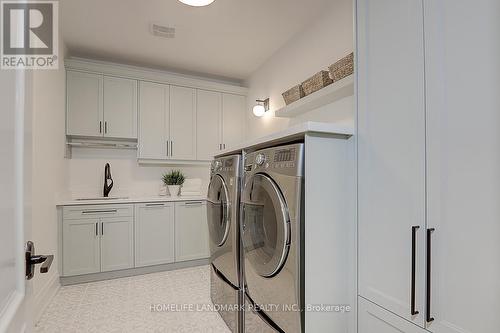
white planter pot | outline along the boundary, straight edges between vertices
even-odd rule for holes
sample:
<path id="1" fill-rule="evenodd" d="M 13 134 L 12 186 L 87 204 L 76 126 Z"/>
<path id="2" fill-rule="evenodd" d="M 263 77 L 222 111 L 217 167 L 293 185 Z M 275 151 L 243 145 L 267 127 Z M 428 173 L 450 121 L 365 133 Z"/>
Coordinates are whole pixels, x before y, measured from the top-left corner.
<path id="1" fill-rule="evenodd" d="M 179 194 L 180 189 L 180 185 L 168 185 L 167 187 L 171 197 L 177 197 Z"/>

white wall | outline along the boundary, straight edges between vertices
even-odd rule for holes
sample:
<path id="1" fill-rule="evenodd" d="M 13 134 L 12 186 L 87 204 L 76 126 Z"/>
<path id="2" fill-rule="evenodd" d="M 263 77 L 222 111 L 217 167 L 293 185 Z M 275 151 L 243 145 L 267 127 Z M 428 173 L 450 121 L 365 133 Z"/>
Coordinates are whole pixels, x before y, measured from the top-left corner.
<path id="1" fill-rule="evenodd" d="M 64 157 L 65 151 L 65 74 L 63 62 L 60 61 L 58 70 L 33 70 L 33 137 L 32 142 L 33 146 L 32 167 L 32 236 L 37 254 L 53 254 L 59 256 L 57 245 L 57 222 L 56 199 L 67 190 L 67 162 Z M 35 318 L 39 316 L 58 287 L 58 275 L 57 259 L 55 259 L 48 274 L 41 274 L 37 272 L 33 280 L 34 312 Z M 59 55 L 62 60 L 64 53 L 61 39 Z"/>
<path id="2" fill-rule="evenodd" d="M 263 136 L 275 131 L 306 120 L 353 122 L 354 114 L 353 97 L 347 97 L 337 102 L 294 119 L 282 119 L 273 117 L 273 111 L 285 105 L 281 94 L 291 87 L 303 81 L 322 69 L 327 69 L 327 67 L 353 50 L 353 5 L 352 0 L 336 0 L 331 2 L 321 15 L 304 30 L 297 34 L 282 47 L 246 80 L 245 84 L 249 89 L 247 113 L 248 124 L 246 133 L 247 139 Z M 254 117 L 251 111 L 256 99 L 261 99 L 270 97 L 270 113 L 261 118 Z"/>
<path id="3" fill-rule="evenodd" d="M 140 165 L 137 162 L 137 152 L 133 150 L 96 149 L 82 148 L 73 148 L 72 153 L 72 158 L 68 160 L 69 166 L 69 184 L 70 194 L 73 198 L 93 196 L 102 196 L 104 180 L 104 165 L 110 162 L 112 177 L 115 183 L 109 196 L 128 196 L 132 197 L 149 196 L 154 196 L 158 195 L 159 190 L 163 173 L 173 169 L 179 169 L 184 172 L 187 178 L 201 178 L 203 181 L 203 190 L 205 194 L 209 179 L 209 166 L 178 166 Z"/>

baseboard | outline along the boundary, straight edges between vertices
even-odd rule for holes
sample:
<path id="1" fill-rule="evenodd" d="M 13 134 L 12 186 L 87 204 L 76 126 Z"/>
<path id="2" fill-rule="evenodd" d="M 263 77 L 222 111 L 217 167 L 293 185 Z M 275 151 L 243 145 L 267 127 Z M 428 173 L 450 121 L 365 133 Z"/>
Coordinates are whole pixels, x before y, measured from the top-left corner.
<path id="1" fill-rule="evenodd" d="M 35 323 L 38 322 L 43 313 L 45 309 L 54 297 L 59 289 L 60 285 L 58 277 L 58 273 L 59 272 L 55 271 L 50 278 L 42 288 L 34 295 L 32 308 L 35 321 Z"/>
<path id="2" fill-rule="evenodd" d="M 199 266 L 204 265 L 208 265 L 210 259 L 197 259 L 188 261 L 157 265 L 153 266 L 141 267 L 128 269 L 115 271 L 89 274 L 74 276 L 60 277 L 60 282 L 62 286 L 105 280 L 113 279 L 145 274 L 179 269 Z"/>

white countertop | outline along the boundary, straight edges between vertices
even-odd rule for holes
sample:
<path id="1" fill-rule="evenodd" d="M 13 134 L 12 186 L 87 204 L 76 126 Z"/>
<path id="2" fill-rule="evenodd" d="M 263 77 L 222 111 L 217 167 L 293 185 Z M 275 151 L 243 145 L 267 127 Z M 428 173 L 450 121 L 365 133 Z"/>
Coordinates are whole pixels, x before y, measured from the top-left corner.
<path id="1" fill-rule="evenodd" d="M 153 196 L 149 197 L 132 197 L 111 199 L 95 200 L 74 200 L 76 199 L 62 200 L 56 204 L 59 206 L 68 206 L 91 205 L 114 204 L 134 203 L 159 202 L 167 202 L 190 201 L 201 201 L 206 200 L 206 196 L 180 196 L 176 197 L 164 196 Z"/>
<path id="2" fill-rule="evenodd" d="M 239 153 L 244 149 L 258 149 L 270 146 L 274 144 L 278 144 L 300 138 L 307 134 L 314 133 L 331 135 L 333 136 L 338 135 L 350 137 L 350 136 L 354 135 L 354 130 L 353 126 L 335 123 L 309 122 L 305 122 L 298 125 L 290 127 L 282 131 L 277 132 L 267 136 L 243 142 L 241 144 L 213 153 L 215 157 Z"/>

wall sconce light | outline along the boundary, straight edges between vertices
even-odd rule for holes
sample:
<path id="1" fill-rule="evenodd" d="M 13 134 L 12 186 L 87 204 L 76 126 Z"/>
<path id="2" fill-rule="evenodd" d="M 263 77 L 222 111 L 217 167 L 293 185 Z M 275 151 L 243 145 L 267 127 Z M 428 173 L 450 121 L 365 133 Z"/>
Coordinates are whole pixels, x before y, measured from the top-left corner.
<path id="1" fill-rule="evenodd" d="M 262 117 L 269 109 L 269 98 L 268 98 L 264 100 L 256 100 L 257 104 L 253 107 L 253 114 L 258 117 Z"/>

